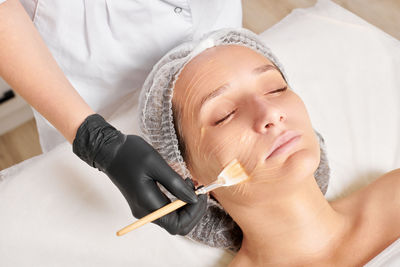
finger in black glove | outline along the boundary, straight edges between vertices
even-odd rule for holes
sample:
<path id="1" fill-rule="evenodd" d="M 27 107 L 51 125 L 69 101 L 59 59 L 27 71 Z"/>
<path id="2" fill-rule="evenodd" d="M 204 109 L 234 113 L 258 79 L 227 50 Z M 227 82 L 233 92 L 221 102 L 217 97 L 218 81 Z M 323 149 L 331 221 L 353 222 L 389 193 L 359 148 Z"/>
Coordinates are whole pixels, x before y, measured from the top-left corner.
<path id="1" fill-rule="evenodd" d="M 141 137 L 134 135 L 124 135 L 109 124 L 98 114 L 88 116 L 78 130 L 73 145 L 73 152 L 90 165 L 97 168 L 105 173 L 119 189 L 126 199 L 134 216 L 140 218 L 166 205 L 172 201 L 158 188 L 157 181 L 175 196 L 188 204 L 177 210 L 155 221 L 155 223 L 164 228 L 171 234 L 186 235 L 195 226 L 205 213 L 207 204 L 206 194 L 197 196 L 194 192 L 194 187 L 191 181 L 183 180 L 165 161 L 158 152 Z"/>

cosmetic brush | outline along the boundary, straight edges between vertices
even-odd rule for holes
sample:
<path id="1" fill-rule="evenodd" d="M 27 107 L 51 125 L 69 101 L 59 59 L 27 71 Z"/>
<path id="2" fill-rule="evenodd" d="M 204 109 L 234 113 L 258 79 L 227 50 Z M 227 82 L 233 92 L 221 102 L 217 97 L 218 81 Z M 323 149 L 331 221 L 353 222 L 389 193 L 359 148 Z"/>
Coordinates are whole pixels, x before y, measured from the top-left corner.
<path id="1" fill-rule="evenodd" d="M 194 192 L 198 195 L 201 194 L 205 194 L 217 188 L 230 186 L 238 184 L 248 179 L 248 176 L 238 160 L 234 159 L 224 168 L 218 176 L 216 181 L 213 182 L 204 187 L 198 189 Z M 123 235 L 144 225 L 170 213 L 187 204 L 187 203 L 183 201 L 178 199 L 167 205 L 145 216 L 117 232 L 117 236 Z"/>

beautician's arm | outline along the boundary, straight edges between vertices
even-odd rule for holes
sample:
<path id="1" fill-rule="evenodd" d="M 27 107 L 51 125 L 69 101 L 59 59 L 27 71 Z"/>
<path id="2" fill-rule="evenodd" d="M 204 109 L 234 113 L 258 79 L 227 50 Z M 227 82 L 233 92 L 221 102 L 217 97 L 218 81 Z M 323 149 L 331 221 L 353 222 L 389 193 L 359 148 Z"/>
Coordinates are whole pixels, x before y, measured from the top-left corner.
<path id="1" fill-rule="evenodd" d="M 94 113 L 93 111 L 81 97 L 72 86 L 56 63 L 24 9 L 18 0 L 9 0 L 0 5 L 0 76 L 20 95 L 50 122 L 54 126 L 58 129 L 71 144 L 79 126 L 87 116 Z"/>
<path id="2" fill-rule="evenodd" d="M 139 136 L 123 134 L 109 124 L 98 114 L 93 115 L 93 111 L 74 89 L 56 63 L 24 9 L 18 0 L 8 0 L 0 5 L 0 75 L 19 94 L 60 131 L 73 146 L 74 153 L 91 166 L 95 167 L 104 172 L 121 191 L 130 206 L 132 213 L 135 217 L 141 217 L 171 202 L 159 189 L 155 182 L 160 183 L 180 199 L 191 204 L 154 221 L 171 233 L 185 235 L 196 225 L 206 211 L 206 195 L 197 197 L 194 191 L 194 186 L 189 180 L 185 181 L 175 172 L 168 165 L 156 151 Z"/>

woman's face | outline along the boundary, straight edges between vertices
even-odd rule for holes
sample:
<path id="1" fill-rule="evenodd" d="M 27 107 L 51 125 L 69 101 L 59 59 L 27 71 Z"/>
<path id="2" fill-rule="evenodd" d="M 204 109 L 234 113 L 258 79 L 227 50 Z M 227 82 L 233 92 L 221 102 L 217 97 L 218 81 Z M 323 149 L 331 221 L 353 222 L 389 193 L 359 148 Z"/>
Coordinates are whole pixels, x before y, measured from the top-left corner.
<path id="1" fill-rule="evenodd" d="M 237 199 L 237 192 L 248 193 L 252 192 L 251 187 L 263 184 L 286 184 L 297 177 L 312 175 L 318 166 L 320 158 L 319 145 L 303 102 L 288 86 L 278 69 L 267 58 L 248 48 L 235 45 L 227 45 L 207 49 L 188 63 L 182 71 L 175 85 L 173 98 L 174 114 L 179 133 L 185 144 L 185 160 L 195 180 L 202 184 L 207 184 L 215 180 L 224 167 L 236 157 L 243 166 L 251 178 L 241 185 L 215 190 L 215 196 L 222 195 Z M 287 152 L 267 157 L 277 137 L 286 131 L 294 131 L 301 136 Z"/>

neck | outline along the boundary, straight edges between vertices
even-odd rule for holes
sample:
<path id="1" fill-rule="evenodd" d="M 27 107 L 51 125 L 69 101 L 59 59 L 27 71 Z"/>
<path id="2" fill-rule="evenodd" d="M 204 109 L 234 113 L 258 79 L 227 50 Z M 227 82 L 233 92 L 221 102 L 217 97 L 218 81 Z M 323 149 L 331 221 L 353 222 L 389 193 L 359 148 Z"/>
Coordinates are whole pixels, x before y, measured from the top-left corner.
<path id="1" fill-rule="evenodd" d="M 221 203 L 241 228 L 243 232 L 243 243 L 239 254 L 244 255 L 256 262 L 265 263 L 283 264 L 287 262 L 322 259 L 328 255 L 339 243 L 340 239 L 344 234 L 346 223 L 344 216 L 335 211 L 323 195 L 315 181 L 314 177 L 310 177 L 295 189 L 279 196 L 275 193 L 266 191 L 263 200 L 241 205 L 228 206 L 229 204 Z"/>

